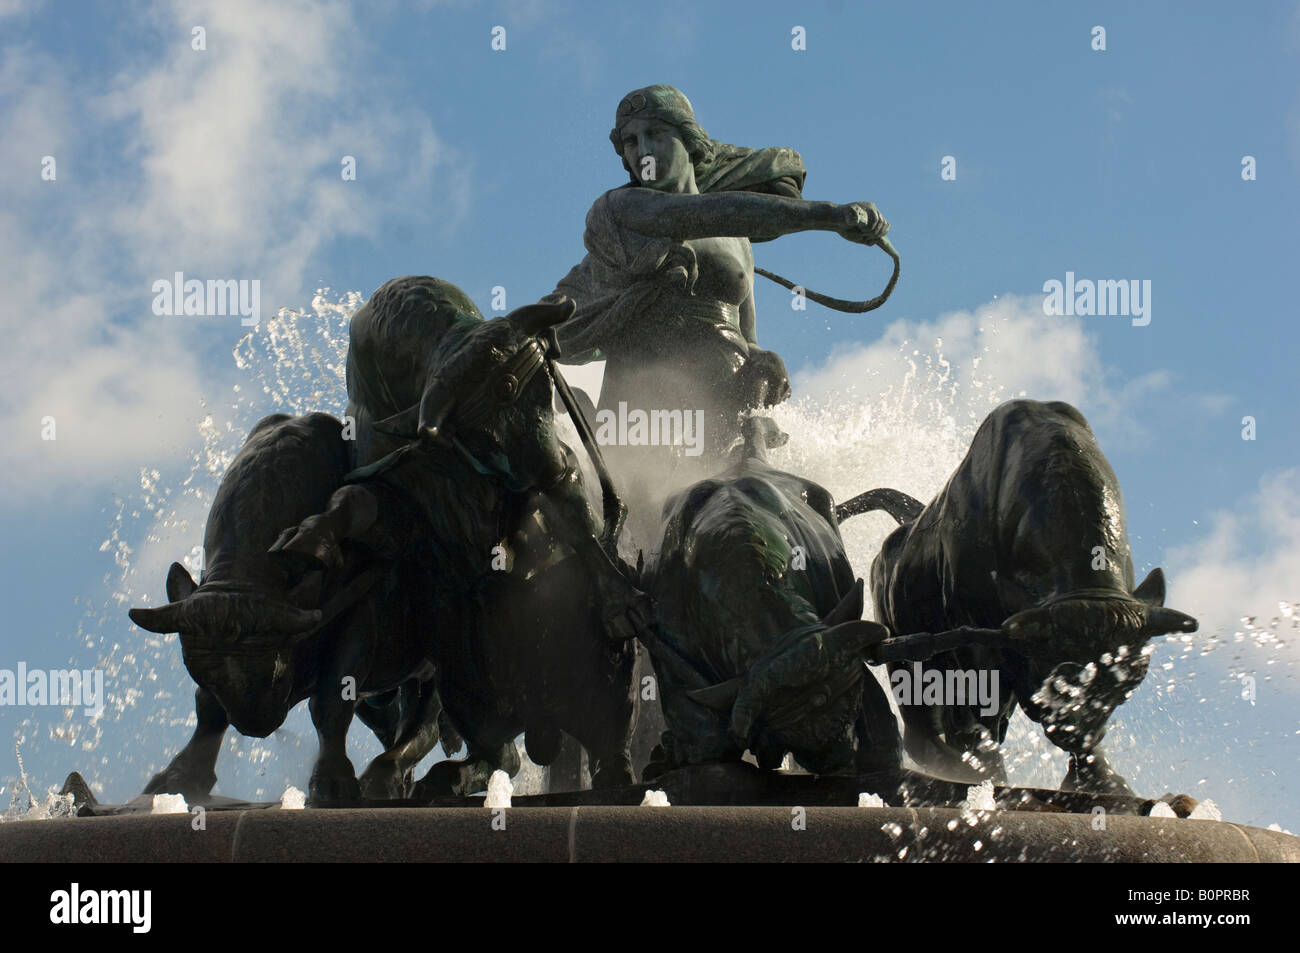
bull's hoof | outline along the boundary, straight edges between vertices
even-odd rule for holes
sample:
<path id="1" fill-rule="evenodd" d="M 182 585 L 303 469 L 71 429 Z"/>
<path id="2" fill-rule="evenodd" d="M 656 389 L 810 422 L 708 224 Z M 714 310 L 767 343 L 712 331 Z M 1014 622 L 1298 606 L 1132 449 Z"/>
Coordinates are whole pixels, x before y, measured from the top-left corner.
<path id="1" fill-rule="evenodd" d="M 418 802 L 429 802 L 439 798 L 456 797 L 453 787 L 453 782 L 443 777 L 431 778 L 427 775 L 414 784 L 411 795 L 412 799 Z"/>
<path id="2" fill-rule="evenodd" d="M 215 785 L 217 778 L 213 771 L 193 771 L 174 765 L 170 765 L 162 771 L 154 775 L 141 793 L 146 795 L 167 794 L 180 794 L 186 798 L 187 802 L 208 796 Z"/>
<path id="3" fill-rule="evenodd" d="M 1104 758 L 1095 755 L 1092 764 L 1080 763 L 1086 759 L 1072 755 L 1069 769 L 1060 787 L 1061 791 L 1108 795 L 1115 795 L 1132 798 L 1137 796 L 1122 776 L 1109 767 Z"/>
<path id="4" fill-rule="evenodd" d="M 338 568 L 343 562 L 337 537 L 322 514 L 306 518 L 298 525 L 284 530 L 276 541 L 268 550 L 268 554 L 290 572 L 299 574 L 317 570 L 326 570 Z"/>
<path id="5" fill-rule="evenodd" d="M 395 763 L 382 761 L 382 755 L 368 767 L 359 780 L 360 796 L 367 800 L 398 800 L 408 797 L 409 774 Z"/>
<path id="6" fill-rule="evenodd" d="M 648 762 L 643 770 L 641 779 L 643 783 L 652 782 L 677 766 L 671 760 L 663 743 L 655 746 L 651 751 Z"/>
<path id="7" fill-rule="evenodd" d="M 1178 818 L 1189 818 L 1199 802 L 1188 794 L 1167 795 L 1157 799 L 1169 805 Z"/>
<path id="8" fill-rule="evenodd" d="M 434 798 L 462 796 L 471 792 L 465 791 L 467 776 L 475 773 L 470 765 L 463 761 L 444 760 L 432 766 L 425 776 L 416 783 L 412 796 L 419 800 L 430 800 Z"/>
<path id="9" fill-rule="evenodd" d="M 512 743 L 507 743 L 491 760 L 471 755 L 465 760 L 445 760 L 433 765 L 425 776 L 415 784 L 412 797 L 418 800 L 427 800 L 438 797 L 467 797 L 487 790 L 489 779 L 495 770 L 502 770 L 513 778 L 521 765 Z"/>
<path id="10" fill-rule="evenodd" d="M 525 748 L 530 760 L 536 764 L 542 766 L 550 765 L 558 757 L 564 736 L 560 730 L 547 726 L 530 726 L 525 733 Z"/>
<path id="11" fill-rule="evenodd" d="M 608 759 L 601 759 L 596 773 L 592 778 L 592 790 L 603 790 L 631 785 L 635 783 L 635 775 L 631 767 L 630 758 L 625 756 L 621 758 Z"/>
<path id="12" fill-rule="evenodd" d="M 308 797 L 313 803 L 344 802 L 355 801 L 361 799 L 361 789 L 350 762 L 346 762 L 346 766 L 318 763 L 310 779 Z"/>
<path id="13" fill-rule="evenodd" d="M 777 771 L 783 766 L 787 749 L 783 744 L 759 744 L 755 756 L 760 768 L 769 771 Z"/>

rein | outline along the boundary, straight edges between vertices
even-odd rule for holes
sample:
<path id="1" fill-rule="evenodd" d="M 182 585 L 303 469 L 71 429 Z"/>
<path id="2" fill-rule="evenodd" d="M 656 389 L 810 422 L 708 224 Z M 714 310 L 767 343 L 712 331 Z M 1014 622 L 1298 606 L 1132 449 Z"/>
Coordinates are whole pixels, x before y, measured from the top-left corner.
<path id="1" fill-rule="evenodd" d="M 546 331 L 546 363 L 556 389 L 574 425 L 596 471 L 601 488 L 604 528 L 603 537 L 611 545 L 616 541 L 626 518 L 627 508 L 618 495 L 590 424 L 555 362 L 563 355 L 554 329 Z"/>
<path id="2" fill-rule="evenodd" d="M 891 277 L 882 293 L 871 299 L 864 301 L 853 301 L 831 297 L 805 288 L 779 275 L 756 266 L 754 272 L 791 290 L 797 290 L 805 297 L 824 306 L 840 312 L 857 314 L 864 313 L 877 309 L 890 297 L 898 281 L 901 268 L 900 258 L 896 250 L 885 236 L 870 244 L 880 247 L 893 261 L 893 269 Z"/>

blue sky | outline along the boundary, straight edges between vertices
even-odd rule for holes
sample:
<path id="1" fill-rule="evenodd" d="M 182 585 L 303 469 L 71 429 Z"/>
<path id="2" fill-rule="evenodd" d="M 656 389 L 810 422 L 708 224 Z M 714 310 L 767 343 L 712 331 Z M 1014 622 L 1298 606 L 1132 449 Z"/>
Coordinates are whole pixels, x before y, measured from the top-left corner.
<path id="1" fill-rule="evenodd" d="M 169 691 L 182 720 L 188 692 L 174 641 L 147 645 L 125 617 L 125 605 L 160 598 L 164 567 L 199 541 L 203 499 L 168 487 L 214 488 L 221 460 L 256 416 L 279 408 L 260 388 L 275 376 L 269 316 L 355 291 L 367 296 L 390 276 L 427 272 L 457 282 L 488 312 L 491 288 L 505 286 L 511 308 L 546 294 L 582 254 L 582 223 L 592 200 L 624 177 L 606 137 L 620 97 L 654 81 L 681 87 L 712 137 L 741 145 L 789 145 L 805 157 L 808 199 L 875 201 L 892 223 L 904 275 L 890 303 L 866 318 L 791 309 L 786 290 L 758 281 L 758 336 L 796 371 L 796 393 L 835 405 L 827 426 L 871 405 L 876 417 L 836 459 L 807 450 L 808 471 L 841 496 L 884 478 L 919 496 L 935 491 L 995 393 L 1072 400 L 1089 418 L 1124 487 L 1136 562 L 1169 572 L 1172 605 L 1203 618 L 1193 649 L 1161 648 L 1172 674 L 1151 679 L 1122 712 L 1121 757 L 1145 782 L 1214 798 L 1235 819 L 1299 829 L 1296 644 L 1267 637 L 1280 602 L 1300 601 L 1300 409 L 1295 398 L 1294 266 L 1300 210 L 1300 12 L 1295 3 L 1257 3 L 1226 13 L 1212 4 L 747 4 L 741 16 L 721 5 L 664 3 L 648 8 L 578 3 L 131 3 L 110 5 L 0 1 L 0 254 L 4 436 L 0 507 L 7 620 L 0 632 L 0 667 L 83 665 L 129 655 L 109 693 Z M 51 710 L 0 708 L 0 779 L 17 773 L 10 737 L 20 734 L 27 772 L 41 789 L 92 760 L 111 795 L 129 797 L 188 732 L 144 718 L 151 703 L 131 698 L 92 729 Z M 838 297 L 869 297 L 885 282 L 885 257 L 821 232 L 759 245 L 758 264 Z M 152 283 L 180 271 L 188 277 L 260 280 L 264 316 L 240 369 L 231 354 L 247 332 L 236 317 L 154 316 Z M 1044 282 L 1076 277 L 1151 281 L 1151 322 L 1042 314 Z M 321 369 L 285 383 L 297 403 L 341 412 L 338 381 Z M 910 359 L 942 399 L 935 408 L 880 402 L 905 382 Z M 883 528 L 872 525 L 855 545 L 861 575 Z M 957 440 L 931 453 L 943 415 L 955 417 Z M 1259 616 L 1266 634 L 1233 640 L 1243 616 Z M 1239 698 L 1239 675 L 1259 676 L 1257 704 Z M 233 778 L 263 754 L 239 741 Z M 279 747 L 264 770 L 300 770 Z M 340 178 L 343 155 L 357 158 L 356 181 Z M 57 420 L 57 439 L 40 440 L 43 417 Z M 940 179 L 942 157 L 955 157 L 956 180 Z M 506 50 L 491 50 L 493 26 L 505 27 Z M 1256 180 L 1242 180 L 1243 156 L 1255 157 Z M 1255 418 L 1256 440 L 1242 440 L 1242 417 Z M 806 29 L 806 50 L 791 49 L 793 27 Z M 1092 50 L 1094 26 L 1105 27 L 1106 50 Z M 938 354 L 952 367 L 946 383 L 936 382 Z M 41 178 L 43 157 L 55 157 L 55 180 Z M 192 49 L 193 27 L 204 27 L 206 50 Z"/>

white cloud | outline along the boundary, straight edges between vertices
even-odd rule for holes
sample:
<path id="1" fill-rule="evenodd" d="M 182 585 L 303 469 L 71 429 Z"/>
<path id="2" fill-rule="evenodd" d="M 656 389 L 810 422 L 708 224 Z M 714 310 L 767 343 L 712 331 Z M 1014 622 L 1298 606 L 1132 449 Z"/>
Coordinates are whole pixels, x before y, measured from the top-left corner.
<path id="1" fill-rule="evenodd" d="M 1167 565 L 1172 582 L 1168 603 L 1199 618 L 1202 636 L 1230 635 L 1243 629 L 1244 617 L 1256 617 L 1256 625 L 1268 630 L 1271 619 L 1279 618 L 1279 633 L 1292 654 L 1300 648 L 1300 639 L 1296 639 L 1296 619 L 1286 616 L 1279 605 L 1300 605 L 1300 469 L 1288 469 L 1262 477 L 1257 491 L 1228 509 L 1211 514 L 1208 532 L 1195 542 L 1168 550 Z"/>
<path id="2" fill-rule="evenodd" d="M 438 140 L 427 117 L 413 105 L 392 106 L 357 64 L 372 53 L 357 43 L 358 29 L 349 7 L 339 4 L 175 3 L 158 33 L 163 59 L 149 70 L 125 69 L 98 105 L 105 120 L 126 123 L 134 131 L 128 152 L 135 157 L 141 176 L 129 184 L 130 200 L 116 204 L 113 229 L 130 240 L 147 274 L 164 275 L 192 261 L 228 276 L 271 278 L 282 292 L 303 292 L 302 277 L 312 255 L 331 239 L 376 233 L 385 214 L 423 206 L 409 201 L 412 194 L 428 198 L 430 219 L 434 173 L 446 174 L 463 193 L 464 177 L 450 173 L 450 153 Z M 357 181 L 345 182 L 340 174 L 343 155 L 357 158 Z M 189 31 L 198 24 L 206 29 L 206 51 L 192 50 Z M 277 299 L 273 305 L 301 303 Z"/>
<path id="3" fill-rule="evenodd" d="M 70 132 L 65 78 L 55 62 L 45 55 L 15 44 L 6 46 L 0 61 L 0 101 L 9 101 L 10 107 L 4 110 L 5 134 L 0 140 L 0 167 L 10 170 L 10 174 L 0 179 L 0 189 L 10 202 L 32 194 L 39 182 L 42 156 L 49 154 L 61 159 Z"/>
<path id="4" fill-rule="evenodd" d="M 969 436 L 988 411 L 1003 401 L 1022 395 L 1041 400 L 1063 400 L 1076 406 L 1095 424 L 1135 437 L 1141 434 L 1132 411 L 1142 398 L 1167 389 L 1173 381 L 1168 371 L 1156 370 L 1125 381 L 1101 361 L 1095 336 L 1087 321 L 1107 320 L 1044 315 L 1041 296 L 1008 295 L 969 311 L 951 312 L 931 321 L 899 320 L 888 326 L 878 341 L 837 352 L 823 365 L 803 369 L 795 375 L 794 390 L 816 401 L 829 401 L 849 394 L 914 393 L 918 401 L 927 398 L 955 417 L 957 430 Z"/>
<path id="5" fill-rule="evenodd" d="M 349 6 L 337 4 L 176 1 L 146 13 L 133 54 L 113 64 L 118 76 L 107 84 L 16 39 L 4 43 L 0 57 L 0 122 L 10 132 L 0 144 L 3 165 L 31 173 L 0 180 L 0 279 L 5 289 L 1 370 L 7 386 L 0 397 L 0 489 L 5 500 L 48 498 L 116 478 L 134 482 L 140 465 L 157 465 L 196 445 L 201 392 L 218 390 L 230 367 L 203 365 L 200 339 L 172 319 L 151 314 L 152 282 L 182 270 L 188 277 L 261 279 L 263 321 L 281 305 L 300 306 L 313 288 L 304 284 L 311 264 L 330 241 L 377 233 L 387 220 L 436 219 L 450 229 L 468 210 L 469 175 L 437 137 L 420 104 L 386 94 L 363 64 L 370 55 Z M 56 155 L 57 181 L 40 180 L 40 156 Z M 57 442 L 40 441 L 40 420 L 56 417 Z M 340 178 L 342 156 L 356 156 L 357 181 Z M 191 27 L 205 27 L 207 50 L 191 49 Z M 104 94 L 86 95 L 98 82 Z"/>
<path id="6" fill-rule="evenodd" d="M 165 360 L 145 365 L 130 344 L 119 344 L 81 352 L 65 369 L 55 369 L 16 405 L 6 442 L 10 444 L 4 456 L 18 458 L 26 466 L 19 472 L 9 467 L 0 488 L 8 498 L 17 498 L 19 490 L 41 488 L 47 493 L 72 481 L 86 486 L 118 476 L 133 476 L 140 466 L 175 456 L 194 440 L 197 420 L 175 412 L 173 401 L 199 409 L 194 377 L 183 356 L 173 364 Z M 42 420 L 54 417 L 56 440 L 43 440 Z"/>
<path id="7" fill-rule="evenodd" d="M 134 478 L 140 465 L 176 452 L 191 440 L 195 430 L 178 409 L 198 409 L 198 374 L 193 355 L 156 329 L 131 329 L 111 321 L 110 293 L 91 290 L 103 269 L 84 259 L 84 271 L 72 274 L 56 251 L 30 241 L 15 216 L 0 214 L 0 286 L 5 288 L 4 348 L 0 350 L 0 373 L 7 382 L 0 399 L 0 505 L 22 507 L 82 490 L 115 477 Z M 43 439 L 43 418 L 54 417 L 54 441 Z"/>

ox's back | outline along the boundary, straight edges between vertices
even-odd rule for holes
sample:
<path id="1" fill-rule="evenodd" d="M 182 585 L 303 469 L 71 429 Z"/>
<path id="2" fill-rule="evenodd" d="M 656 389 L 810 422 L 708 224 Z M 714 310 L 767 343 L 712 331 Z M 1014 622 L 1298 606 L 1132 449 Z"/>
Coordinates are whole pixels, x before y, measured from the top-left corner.
<path id="1" fill-rule="evenodd" d="M 270 416 L 257 423 L 221 481 L 208 516 L 204 539 L 205 555 L 203 583 L 236 581 L 261 586 L 281 574 L 266 552 L 283 530 L 324 509 L 332 492 L 337 489 L 350 465 L 346 442 L 341 439 L 342 422 L 326 414 L 315 413 L 294 417 L 282 414 Z"/>
<path id="2" fill-rule="evenodd" d="M 1085 589 L 1109 590 L 1127 597 L 1133 588 L 1133 571 L 1120 485 L 1085 419 L 1071 405 L 1023 400 L 1004 405 L 988 420 L 988 455 L 969 475 L 973 486 L 990 478 L 996 504 L 992 509 L 999 572 L 1014 582 L 1016 590 L 1003 596 L 1007 599 L 1022 598 L 1027 605 Z"/>
<path id="3" fill-rule="evenodd" d="M 1055 596 L 1083 589 L 1109 589 L 1126 594 L 1132 589 L 1133 573 L 1119 485 L 1083 416 L 1067 403 L 1014 400 L 995 409 L 979 428 L 969 451 L 946 485 L 914 522 L 899 527 L 886 540 L 872 567 L 872 587 L 880 618 L 897 632 L 936 631 L 963 625 L 997 627 L 1013 612 Z"/>
<path id="4" fill-rule="evenodd" d="M 1066 785 L 1103 792 L 1132 793 L 1099 751 L 1111 713 L 1135 691 L 1148 671 L 1147 641 L 1159 635 L 1196 630 L 1196 619 L 1164 606 L 1164 577 L 1157 568 L 1136 588 L 1119 484 L 1082 415 L 1067 404 L 1019 400 L 998 407 L 980 427 L 965 458 L 942 491 L 915 519 L 890 535 L 872 567 L 872 588 L 879 619 L 898 633 L 956 633 L 971 625 L 985 634 L 951 649 L 914 660 L 926 675 L 990 670 L 1001 677 L 991 711 L 957 698 L 901 705 L 907 749 L 920 764 L 959 776 L 976 764 L 996 777 L 1004 772 L 1000 753 L 985 743 L 1003 741 L 1013 707 L 1018 703 L 1029 719 L 1042 724 L 1050 741 L 1072 755 Z M 891 675 L 906 683 L 905 663 L 891 663 Z"/>
<path id="5" fill-rule="evenodd" d="M 347 365 L 348 415 L 355 419 L 357 428 L 353 459 L 357 466 L 368 464 L 401 445 L 402 441 L 372 431 L 371 424 L 397 414 L 418 403 L 432 367 L 448 358 L 476 325 L 484 322 L 476 307 L 458 288 L 442 280 L 425 276 L 410 276 L 389 280 L 350 319 Z"/>
<path id="6" fill-rule="evenodd" d="M 662 610 L 667 630 L 687 639 L 720 680 L 744 673 L 755 659 L 792 628 L 815 623 L 849 593 L 855 583 L 836 523 L 808 501 L 826 501 L 820 509 L 829 510 L 829 495 L 818 485 L 775 469 L 758 459 L 748 458 L 715 479 L 705 480 L 670 498 L 664 509 L 665 528 L 661 547 L 648 568 L 648 580 Z"/>

